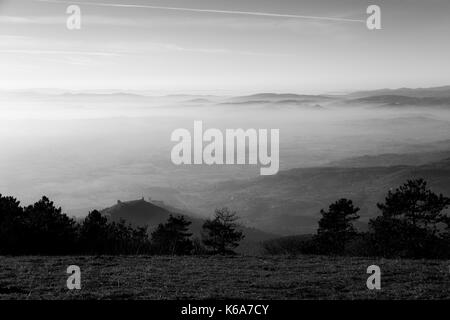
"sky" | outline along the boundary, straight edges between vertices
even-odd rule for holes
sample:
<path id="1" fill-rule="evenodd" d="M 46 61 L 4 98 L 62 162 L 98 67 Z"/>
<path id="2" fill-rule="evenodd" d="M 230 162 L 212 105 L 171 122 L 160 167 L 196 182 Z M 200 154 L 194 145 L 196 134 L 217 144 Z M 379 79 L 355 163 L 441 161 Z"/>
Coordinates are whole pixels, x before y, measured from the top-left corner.
<path id="1" fill-rule="evenodd" d="M 91 0 L 68 2 L 25 0 L 0 0 L 0 90 L 46 88 L 69 90 L 147 90 L 157 93 L 239 93 L 266 92 L 333 93 L 384 88 L 444 86 L 450 84 L 450 1 L 446 0 L 372 0 L 306 0 L 164 0 Z M 368 30 L 365 23 L 367 17 L 366 8 L 370 3 L 381 6 L 382 30 Z M 68 15 L 66 10 L 70 3 L 77 3 L 81 9 L 81 30 L 70 30 L 65 26 Z M 182 8 L 191 10 L 165 9 L 160 7 Z M 331 19 L 307 18 L 311 16 Z M 121 7 L 113 4 L 127 4 Z"/>

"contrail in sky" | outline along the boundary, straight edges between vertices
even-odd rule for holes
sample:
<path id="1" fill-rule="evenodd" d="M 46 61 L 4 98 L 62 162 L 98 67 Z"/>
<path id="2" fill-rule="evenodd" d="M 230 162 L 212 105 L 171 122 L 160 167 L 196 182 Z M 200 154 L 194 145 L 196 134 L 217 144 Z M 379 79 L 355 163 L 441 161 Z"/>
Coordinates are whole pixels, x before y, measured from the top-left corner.
<path id="1" fill-rule="evenodd" d="M 54 3 L 87 5 L 94 6 L 114 7 L 123 8 L 139 8 L 148 9 L 165 10 L 182 11 L 204 13 L 229 14 L 236 15 L 259 16 L 269 17 L 290 18 L 301 19 L 324 20 L 330 21 L 351 22 L 365 22 L 365 20 L 353 19 L 330 17 L 317 16 L 301 15 L 283 14 L 260 12 L 238 11 L 225 10 L 203 9 L 177 7 L 155 6 L 148 5 L 130 4 L 120 4 L 112 3 L 92 2 L 70 1 L 50 0 L 34 0 L 39 2 Z"/>

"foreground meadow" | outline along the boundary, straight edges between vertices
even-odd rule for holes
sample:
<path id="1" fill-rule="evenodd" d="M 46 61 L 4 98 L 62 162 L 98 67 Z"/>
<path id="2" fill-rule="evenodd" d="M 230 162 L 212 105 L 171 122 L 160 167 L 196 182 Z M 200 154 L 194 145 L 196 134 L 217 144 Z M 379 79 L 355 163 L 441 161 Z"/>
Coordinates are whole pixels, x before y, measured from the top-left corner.
<path id="1" fill-rule="evenodd" d="M 396 260 L 340 257 L 306 256 L 290 257 L 204 256 L 169 257 L 161 256 L 69 256 L 49 257 L 31 256 L 29 257 L 0 257 L 0 299 L 450 299 L 450 261 L 420 260 Z M 67 275 L 66 270 L 69 265 L 78 265 L 81 269 L 82 290 L 69 291 L 66 286 Z M 374 263 L 381 268 L 381 290 L 368 290 L 366 286 L 367 277 L 366 268 Z"/>

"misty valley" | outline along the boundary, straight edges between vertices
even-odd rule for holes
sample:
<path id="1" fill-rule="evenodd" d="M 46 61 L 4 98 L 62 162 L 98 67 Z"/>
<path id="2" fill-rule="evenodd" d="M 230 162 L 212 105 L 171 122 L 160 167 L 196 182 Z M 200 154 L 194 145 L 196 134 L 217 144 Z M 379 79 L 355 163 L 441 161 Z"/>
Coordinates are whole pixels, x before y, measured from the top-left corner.
<path id="1" fill-rule="evenodd" d="M 121 92 L 32 92 L 24 93 L 6 92 L 2 95 L 0 139 L 5 151 L 0 154 L 1 189 L 15 195 L 25 203 L 31 203 L 46 194 L 70 215 L 82 217 L 92 210 L 108 208 L 118 200 L 133 200 L 143 196 L 195 217 L 210 217 L 215 208 L 229 206 L 238 212 L 244 225 L 278 235 L 311 233 L 315 228 L 321 208 L 340 197 L 352 198 L 361 208 L 361 228 L 376 212 L 376 202 L 382 200 L 385 192 L 414 176 L 425 177 L 436 191 L 448 193 L 448 162 L 450 146 L 450 113 L 445 96 L 450 95 L 448 87 L 433 89 L 361 92 L 342 95 L 310 95 L 262 93 L 248 96 L 192 95 L 153 96 L 142 92 L 129 93 Z M 259 177 L 259 165 L 175 165 L 170 158 L 174 142 L 170 140 L 173 130 L 190 127 L 201 115 L 204 127 L 224 131 L 231 128 L 271 128 L 280 130 L 280 170 L 275 176 Z"/>

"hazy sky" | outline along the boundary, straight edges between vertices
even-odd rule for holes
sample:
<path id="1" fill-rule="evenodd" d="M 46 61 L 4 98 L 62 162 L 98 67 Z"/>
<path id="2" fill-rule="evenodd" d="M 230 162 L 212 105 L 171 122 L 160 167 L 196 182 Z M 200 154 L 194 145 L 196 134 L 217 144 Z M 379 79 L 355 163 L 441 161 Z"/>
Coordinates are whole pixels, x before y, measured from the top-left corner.
<path id="1" fill-rule="evenodd" d="M 42 2 L 30 0 L 0 0 L 0 88 L 9 89 L 44 88 L 81 89 L 144 89 L 174 92 L 253 92 L 257 91 L 286 92 L 331 92 L 390 87 L 420 87 L 450 85 L 450 0 L 421 1 L 417 0 L 343 0 L 307 0 L 182 0 L 90 0 L 77 2 L 132 4 L 214 10 L 257 12 L 280 14 L 328 17 L 355 20 L 367 19 L 366 9 L 369 4 L 379 4 L 382 11 L 382 30 L 369 31 L 364 22 L 328 20 L 212 12 L 87 5 L 81 4 L 82 20 L 81 30 L 67 30 L 66 24 L 68 4 Z"/>

